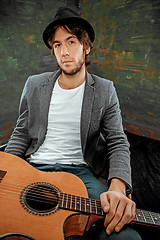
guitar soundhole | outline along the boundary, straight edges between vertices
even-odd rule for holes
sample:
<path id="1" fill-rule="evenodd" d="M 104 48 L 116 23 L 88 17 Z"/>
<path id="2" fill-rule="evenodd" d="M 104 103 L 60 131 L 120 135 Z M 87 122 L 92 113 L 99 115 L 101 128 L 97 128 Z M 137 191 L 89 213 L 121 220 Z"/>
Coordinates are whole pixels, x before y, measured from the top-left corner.
<path id="1" fill-rule="evenodd" d="M 59 201 L 59 190 L 55 187 L 53 185 L 49 185 L 46 183 L 35 183 L 28 186 L 23 190 L 21 194 L 20 199 L 21 204 L 24 208 L 26 210 L 30 213 L 41 216 L 48 215 L 49 215 L 55 212 L 57 209 Z"/>

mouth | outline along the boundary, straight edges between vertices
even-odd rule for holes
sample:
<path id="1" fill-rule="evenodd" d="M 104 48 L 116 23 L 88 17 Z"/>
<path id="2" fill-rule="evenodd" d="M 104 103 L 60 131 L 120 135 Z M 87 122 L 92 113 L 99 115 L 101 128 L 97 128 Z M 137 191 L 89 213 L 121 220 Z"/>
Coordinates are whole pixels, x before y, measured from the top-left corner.
<path id="1" fill-rule="evenodd" d="M 62 63 L 65 64 L 69 64 L 73 62 L 73 60 L 71 59 L 62 59 Z"/>
<path id="2" fill-rule="evenodd" d="M 63 64 L 69 64 L 73 61 L 64 61 Z"/>

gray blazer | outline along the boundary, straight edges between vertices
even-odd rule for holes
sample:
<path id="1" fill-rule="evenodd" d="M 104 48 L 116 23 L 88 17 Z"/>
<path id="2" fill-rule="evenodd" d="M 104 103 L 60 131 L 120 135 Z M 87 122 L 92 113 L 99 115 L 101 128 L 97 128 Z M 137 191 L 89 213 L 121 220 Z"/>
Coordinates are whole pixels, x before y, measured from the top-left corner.
<path id="1" fill-rule="evenodd" d="M 129 189 L 131 189 L 131 177 L 130 158 L 129 145 L 123 130 L 121 114 L 119 106 L 119 103 L 115 89 L 112 82 L 92 74 L 92 75 L 86 72 L 86 79 L 83 103 L 82 105 L 81 124 L 81 139 L 83 155 L 85 160 L 97 175 L 109 180 L 116 177 L 125 181 Z M 48 114 L 52 91 L 56 80 L 61 72 L 59 70 L 53 73 L 49 72 L 29 77 L 24 87 L 20 102 L 19 115 L 16 126 L 5 150 L 7 152 L 18 156 L 27 159 L 29 155 L 34 153 L 40 147 L 44 140 L 47 132 Z"/>

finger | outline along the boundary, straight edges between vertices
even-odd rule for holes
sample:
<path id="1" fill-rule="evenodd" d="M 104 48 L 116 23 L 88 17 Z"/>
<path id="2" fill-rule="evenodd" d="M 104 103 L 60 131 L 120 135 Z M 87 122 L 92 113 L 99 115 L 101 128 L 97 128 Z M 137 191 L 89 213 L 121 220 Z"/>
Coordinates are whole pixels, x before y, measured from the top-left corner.
<path id="1" fill-rule="evenodd" d="M 131 220 L 128 220 L 127 224 L 131 222 L 135 217 L 136 205 L 133 201 L 132 208 L 132 213 Z"/>
<path id="2" fill-rule="evenodd" d="M 107 214 L 106 215 L 105 222 L 104 220 L 104 225 L 106 228 L 113 219 L 117 210 L 118 206 L 120 202 L 120 200 L 118 196 L 119 195 L 114 194 L 116 195 L 112 196 L 114 195 L 110 195 L 108 194 L 110 198 L 110 208 Z M 108 230 L 110 230 L 109 228 Z"/>
<path id="3" fill-rule="evenodd" d="M 122 229 L 124 225 L 130 223 L 133 219 L 135 215 L 135 206 L 134 202 L 129 202 L 126 206 L 124 213 L 121 219 L 118 223 L 116 227 L 115 226 L 115 231 L 118 232 Z"/>
<path id="4" fill-rule="evenodd" d="M 121 220 L 124 214 L 126 206 L 126 202 L 124 201 L 120 201 L 115 212 L 114 216 L 107 227 L 106 232 L 109 234 L 111 234 L 117 225 Z"/>
<path id="5" fill-rule="evenodd" d="M 103 210 L 106 214 L 109 210 L 110 208 L 110 203 L 107 196 L 107 192 L 105 192 L 100 195 L 101 205 L 103 209 Z"/>

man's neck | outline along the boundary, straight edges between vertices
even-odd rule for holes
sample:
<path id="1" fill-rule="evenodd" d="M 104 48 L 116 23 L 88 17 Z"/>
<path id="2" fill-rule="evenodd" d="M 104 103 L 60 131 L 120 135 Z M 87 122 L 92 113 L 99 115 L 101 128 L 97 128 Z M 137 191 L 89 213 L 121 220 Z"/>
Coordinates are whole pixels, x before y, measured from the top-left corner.
<path id="1" fill-rule="evenodd" d="M 86 71 L 84 70 L 82 71 L 81 71 L 74 75 L 67 75 L 62 72 L 59 79 L 59 84 L 61 88 L 66 89 L 73 89 L 80 86 L 86 79 Z"/>

